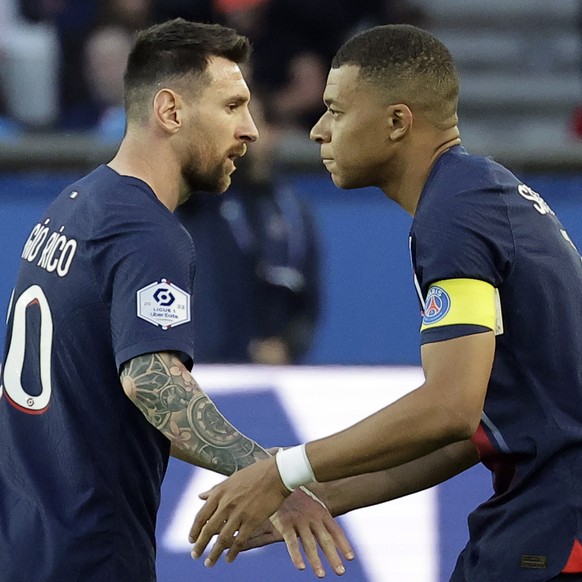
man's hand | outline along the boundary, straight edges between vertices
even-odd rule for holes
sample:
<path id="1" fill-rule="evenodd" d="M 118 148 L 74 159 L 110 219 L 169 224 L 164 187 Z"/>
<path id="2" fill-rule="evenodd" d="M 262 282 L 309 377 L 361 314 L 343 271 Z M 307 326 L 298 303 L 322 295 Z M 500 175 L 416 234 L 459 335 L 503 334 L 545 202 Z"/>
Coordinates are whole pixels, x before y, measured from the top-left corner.
<path id="1" fill-rule="evenodd" d="M 345 570 L 337 550 L 348 560 L 353 559 L 353 551 L 343 532 L 323 505 L 300 490 L 291 494 L 282 483 L 273 457 L 264 461 L 259 461 L 233 475 L 207 492 L 199 496 L 207 501 L 196 517 L 190 533 L 190 541 L 195 544 L 192 551 L 193 558 L 200 558 L 213 535 L 219 535 L 204 563 L 208 567 L 212 567 L 225 549 L 230 548 L 226 557 L 226 562 L 232 562 L 240 551 L 283 539 L 286 543 L 290 557 L 297 568 L 305 569 L 298 542 L 300 538 L 309 563 L 318 577 L 323 577 L 325 573 L 317 549 L 318 543 L 336 574 L 343 574 Z M 271 522 L 280 534 L 277 538 L 273 529 L 269 532 L 263 525 L 271 514 Z M 283 507 L 276 513 L 277 508 L 284 502 Z M 253 542 L 246 543 L 253 534 Z"/>
<path id="2" fill-rule="evenodd" d="M 214 534 L 219 536 L 204 563 L 208 567 L 213 566 L 224 550 L 230 548 L 225 558 L 227 562 L 232 562 L 243 548 L 253 531 L 279 508 L 290 492 L 281 481 L 274 456 L 264 460 L 258 461 L 233 475 L 200 496 L 207 501 L 197 515 L 191 529 L 189 539 L 194 545 L 192 552 L 193 558 L 200 558 Z"/>
<path id="3" fill-rule="evenodd" d="M 320 558 L 317 547 L 320 546 L 329 564 L 337 575 L 341 575 L 346 571 L 338 551 L 342 554 L 345 559 L 350 560 L 354 559 L 354 553 L 342 529 L 336 522 L 322 503 L 313 499 L 301 490 L 297 490 L 290 495 L 276 513 L 257 530 L 255 530 L 244 546 L 243 550 L 264 546 L 276 542 L 285 541 L 289 555 L 296 568 L 302 570 L 306 568 L 300 549 L 299 539 L 306 557 L 315 574 L 320 578 L 325 577 L 325 571 Z"/>

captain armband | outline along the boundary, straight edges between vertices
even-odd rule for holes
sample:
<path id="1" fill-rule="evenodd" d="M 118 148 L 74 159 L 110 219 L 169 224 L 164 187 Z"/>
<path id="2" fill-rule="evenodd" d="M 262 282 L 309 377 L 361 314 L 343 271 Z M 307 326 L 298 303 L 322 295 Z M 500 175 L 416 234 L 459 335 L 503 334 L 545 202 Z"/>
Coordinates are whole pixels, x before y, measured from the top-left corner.
<path id="1" fill-rule="evenodd" d="M 494 331 L 497 336 L 503 333 L 503 325 L 499 292 L 493 285 L 484 281 L 475 279 L 463 279 L 459 278 L 439 281 L 430 286 L 426 297 L 421 332 L 425 332 L 448 326 L 461 327 L 484 331 L 488 329 Z"/>

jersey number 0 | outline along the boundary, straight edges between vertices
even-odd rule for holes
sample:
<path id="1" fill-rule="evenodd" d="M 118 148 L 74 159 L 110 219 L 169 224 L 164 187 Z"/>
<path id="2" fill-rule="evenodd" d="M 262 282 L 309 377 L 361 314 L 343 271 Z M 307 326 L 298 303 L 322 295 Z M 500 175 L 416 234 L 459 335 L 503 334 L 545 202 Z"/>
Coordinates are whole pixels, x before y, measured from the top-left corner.
<path id="1" fill-rule="evenodd" d="M 33 285 L 23 292 L 13 305 L 13 322 L 11 335 L 8 339 L 9 345 L 3 369 L 3 381 L 0 387 L 0 398 L 4 390 L 9 401 L 18 409 L 31 414 L 41 414 L 48 406 L 52 391 L 51 382 L 51 369 L 53 326 L 52 314 L 46 297 L 41 287 L 37 285 Z M 34 305 L 38 305 L 41 318 L 39 340 L 40 344 L 39 348 L 40 394 L 33 396 L 27 392 L 22 384 L 22 373 L 24 365 L 26 349 L 27 323 L 27 313 L 29 308 Z"/>

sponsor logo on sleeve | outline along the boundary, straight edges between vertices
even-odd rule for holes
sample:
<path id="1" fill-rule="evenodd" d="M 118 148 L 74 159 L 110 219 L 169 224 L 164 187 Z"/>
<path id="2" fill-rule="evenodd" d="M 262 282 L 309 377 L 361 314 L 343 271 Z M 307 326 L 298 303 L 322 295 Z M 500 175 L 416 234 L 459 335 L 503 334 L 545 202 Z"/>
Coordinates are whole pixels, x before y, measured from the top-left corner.
<path id="1" fill-rule="evenodd" d="M 449 296 L 444 289 L 435 285 L 430 288 L 426 298 L 423 321 L 423 325 L 430 325 L 439 322 L 446 316 L 450 309 L 451 301 Z"/>
<path id="2" fill-rule="evenodd" d="M 165 330 L 190 321 L 190 295 L 166 279 L 161 279 L 160 281 L 154 282 L 137 291 L 137 315 L 144 320 Z"/>

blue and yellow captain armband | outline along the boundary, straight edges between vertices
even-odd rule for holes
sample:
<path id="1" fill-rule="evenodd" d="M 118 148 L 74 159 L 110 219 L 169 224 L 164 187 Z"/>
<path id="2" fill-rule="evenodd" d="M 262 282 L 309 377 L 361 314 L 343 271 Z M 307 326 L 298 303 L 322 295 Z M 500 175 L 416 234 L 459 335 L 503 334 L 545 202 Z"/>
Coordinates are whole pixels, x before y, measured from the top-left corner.
<path id="1" fill-rule="evenodd" d="M 486 328 L 492 330 L 497 334 L 502 333 L 501 311 L 498 290 L 489 283 L 480 280 L 459 278 L 439 281 L 430 286 L 426 297 L 421 332 L 445 326 L 470 326 L 476 328 Z"/>

